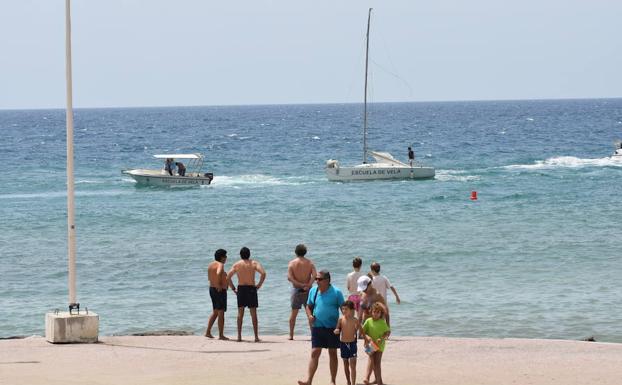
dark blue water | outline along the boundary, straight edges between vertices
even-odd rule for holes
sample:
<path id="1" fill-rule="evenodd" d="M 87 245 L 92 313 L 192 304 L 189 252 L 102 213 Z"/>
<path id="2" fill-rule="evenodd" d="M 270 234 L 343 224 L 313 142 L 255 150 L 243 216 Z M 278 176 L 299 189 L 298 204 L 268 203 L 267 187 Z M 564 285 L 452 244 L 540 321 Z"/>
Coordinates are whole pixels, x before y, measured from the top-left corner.
<path id="1" fill-rule="evenodd" d="M 622 160 L 610 159 L 614 140 L 622 137 L 622 100 L 592 100 L 373 104 L 370 118 L 370 147 L 406 159 L 406 147 L 412 144 L 418 159 L 437 168 L 435 180 L 356 183 L 327 182 L 323 169 L 326 159 L 333 158 L 344 164 L 361 162 L 361 105 L 311 105 L 77 110 L 75 114 L 76 197 L 78 249 L 78 301 L 101 315 L 101 335 L 169 328 L 201 331 L 210 312 L 205 269 L 217 248 L 226 248 L 235 261 L 239 248 L 247 245 L 268 270 L 268 281 L 260 293 L 260 332 L 279 334 L 287 332 L 288 301 L 287 264 L 297 243 L 306 243 L 318 267 L 332 270 L 336 286 L 342 287 L 353 256 L 361 255 L 366 266 L 377 260 L 404 300 L 399 306 L 389 297 L 395 334 L 576 339 L 593 335 L 598 340 L 621 342 L 622 264 L 619 252 Z M 0 336 L 43 334 L 45 311 L 67 306 L 66 259 L 65 126 L 64 110 L 0 111 L 1 147 L 5 168 L 0 179 Z M 119 172 L 125 168 L 161 168 L 153 153 L 202 152 L 207 158 L 207 170 L 215 173 L 214 185 L 204 188 L 180 189 L 139 188 Z M 234 314 L 230 312 L 226 327 L 234 331 Z M 468 200 L 472 190 L 478 191 L 479 201 Z M 300 333 L 306 332 L 300 318 Z"/>

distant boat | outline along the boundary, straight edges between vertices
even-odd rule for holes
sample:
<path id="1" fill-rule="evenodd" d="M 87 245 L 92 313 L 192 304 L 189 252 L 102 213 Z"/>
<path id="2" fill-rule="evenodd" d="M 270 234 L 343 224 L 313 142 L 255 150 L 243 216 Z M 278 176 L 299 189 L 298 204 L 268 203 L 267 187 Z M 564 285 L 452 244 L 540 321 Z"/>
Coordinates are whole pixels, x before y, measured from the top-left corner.
<path id="1" fill-rule="evenodd" d="M 621 140 L 617 140 L 615 143 L 615 149 L 613 155 L 612 153 L 612 157 L 621 157 L 622 159 L 622 142 Z"/>
<path id="2" fill-rule="evenodd" d="M 369 45 L 369 34 L 372 8 L 370 8 L 368 15 L 366 42 L 365 75 L 364 110 L 363 139 L 363 163 L 352 166 L 341 166 L 337 160 L 329 159 L 326 163 L 325 171 L 328 179 L 331 181 L 351 181 L 401 179 L 425 179 L 434 178 L 435 174 L 435 169 L 413 161 L 412 165 L 404 163 L 396 159 L 389 152 L 369 151 L 367 145 L 367 102 Z M 374 157 L 375 162 L 368 163 L 368 156 Z"/>
<path id="3" fill-rule="evenodd" d="M 167 160 L 174 165 L 175 159 L 182 159 L 188 161 L 188 166 L 184 165 L 186 172 L 182 171 L 180 176 L 180 170 L 172 171 L 167 170 L 166 165 L 161 169 L 136 169 L 122 170 L 122 174 L 130 176 L 140 185 L 163 186 L 191 186 L 210 185 L 214 177 L 212 173 L 203 173 L 202 169 L 204 162 L 204 157 L 200 154 L 197 153 L 193 154 L 160 154 L 154 155 L 154 158 Z"/>

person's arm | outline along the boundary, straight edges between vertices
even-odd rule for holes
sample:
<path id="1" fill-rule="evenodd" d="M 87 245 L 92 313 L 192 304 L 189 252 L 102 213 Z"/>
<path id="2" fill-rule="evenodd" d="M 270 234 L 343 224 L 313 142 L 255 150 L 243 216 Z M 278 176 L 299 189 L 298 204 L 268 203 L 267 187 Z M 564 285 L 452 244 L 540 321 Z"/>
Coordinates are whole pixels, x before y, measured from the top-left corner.
<path id="1" fill-rule="evenodd" d="M 340 335 L 341 331 L 342 318 L 341 316 L 338 320 L 338 322 L 335 329 L 334 330 L 334 334 L 336 335 Z"/>
<path id="2" fill-rule="evenodd" d="M 226 290 L 227 290 L 228 284 L 227 274 L 225 272 L 224 268 L 224 264 L 220 263 L 217 269 L 216 273 L 219 280 L 222 280 L 224 275 L 224 281 L 222 284 L 223 288 L 222 286 L 221 289 Z"/>
<path id="3" fill-rule="evenodd" d="M 308 282 L 305 285 L 305 289 L 310 290 L 311 286 L 312 287 L 315 280 L 315 278 L 317 275 L 317 271 L 315 266 L 311 261 L 311 274 L 310 274 Z"/>
<path id="4" fill-rule="evenodd" d="M 227 282 L 229 287 L 235 292 L 233 293 L 237 293 L 237 290 L 233 283 L 232 278 L 231 280 L 232 276 L 236 273 L 236 265 L 234 265 L 228 273 L 226 277 L 226 282 Z"/>
<path id="5" fill-rule="evenodd" d="M 304 307 L 308 318 L 312 326 L 314 324 L 315 318 L 313 314 L 313 311 L 309 305 L 313 305 L 314 308 L 316 306 L 315 302 L 311 302 L 312 295 L 313 294 L 309 293 L 308 301 L 307 302 L 307 306 Z"/>
<path id="6" fill-rule="evenodd" d="M 397 305 L 398 304 L 402 303 L 401 302 L 400 298 L 394 286 L 390 286 L 391 291 L 393 292 L 396 298 Z"/>
<path id="7" fill-rule="evenodd" d="M 256 271 L 260 273 L 260 278 L 259 282 L 256 286 L 257 289 L 260 289 L 264 282 L 267 274 L 266 273 L 266 272 L 262 266 L 259 262 L 256 262 L 255 269 Z"/>

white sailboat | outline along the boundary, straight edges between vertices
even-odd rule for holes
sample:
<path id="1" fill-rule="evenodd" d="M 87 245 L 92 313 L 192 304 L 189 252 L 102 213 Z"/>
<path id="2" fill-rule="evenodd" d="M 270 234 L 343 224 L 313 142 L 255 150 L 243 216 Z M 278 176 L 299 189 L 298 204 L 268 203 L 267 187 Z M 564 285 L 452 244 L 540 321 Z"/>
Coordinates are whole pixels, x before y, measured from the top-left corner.
<path id="1" fill-rule="evenodd" d="M 425 179 L 434 178 L 435 174 L 435 169 L 429 166 L 425 166 L 416 162 L 409 164 L 404 163 L 394 158 L 390 153 L 368 150 L 367 141 L 367 103 L 369 44 L 369 34 L 372 8 L 370 8 L 368 15 L 366 42 L 365 77 L 364 108 L 363 141 L 363 163 L 352 166 L 341 166 L 338 160 L 330 159 L 326 162 L 325 172 L 329 181 L 345 181 L 403 179 Z M 376 162 L 368 163 L 369 156 L 373 157 Z"/>

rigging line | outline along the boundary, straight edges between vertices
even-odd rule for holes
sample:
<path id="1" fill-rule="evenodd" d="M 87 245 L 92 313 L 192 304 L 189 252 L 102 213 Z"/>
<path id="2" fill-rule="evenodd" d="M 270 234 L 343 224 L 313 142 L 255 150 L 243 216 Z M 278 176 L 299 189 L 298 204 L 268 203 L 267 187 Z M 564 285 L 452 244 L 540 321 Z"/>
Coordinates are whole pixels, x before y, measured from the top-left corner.
<path id="1" fill-rule="evenodd" d="M 371 62 L 380 69 L 384 72 L 401 81 L 408 89 L 409 93 L 409 97 L 413 97 L 413 90 L 409 83 L 404 79 L 398 75 L 388 70 L 379 64 L 379 63 L 372 59 L 370 59 Z"/>
<path id="2" fill-rule="evenodd" d="M 399 72 L 391 57 L 390 52 L 388 48 L 388 45 L 385 38 L 382 30 L 378 30 L 378 34 L 382 43 L 386 56 L 390 66 L 392 67 L 392 71 L 385 70 L 385 71 L 401 81 L 408 89 L 409 95 L 407 96 L 412 97 L 413 95 L 413 89 L 408 82 L 397 74 Z M 377 65 L 382 68 L 380 65 L 374 62 Z"/>

